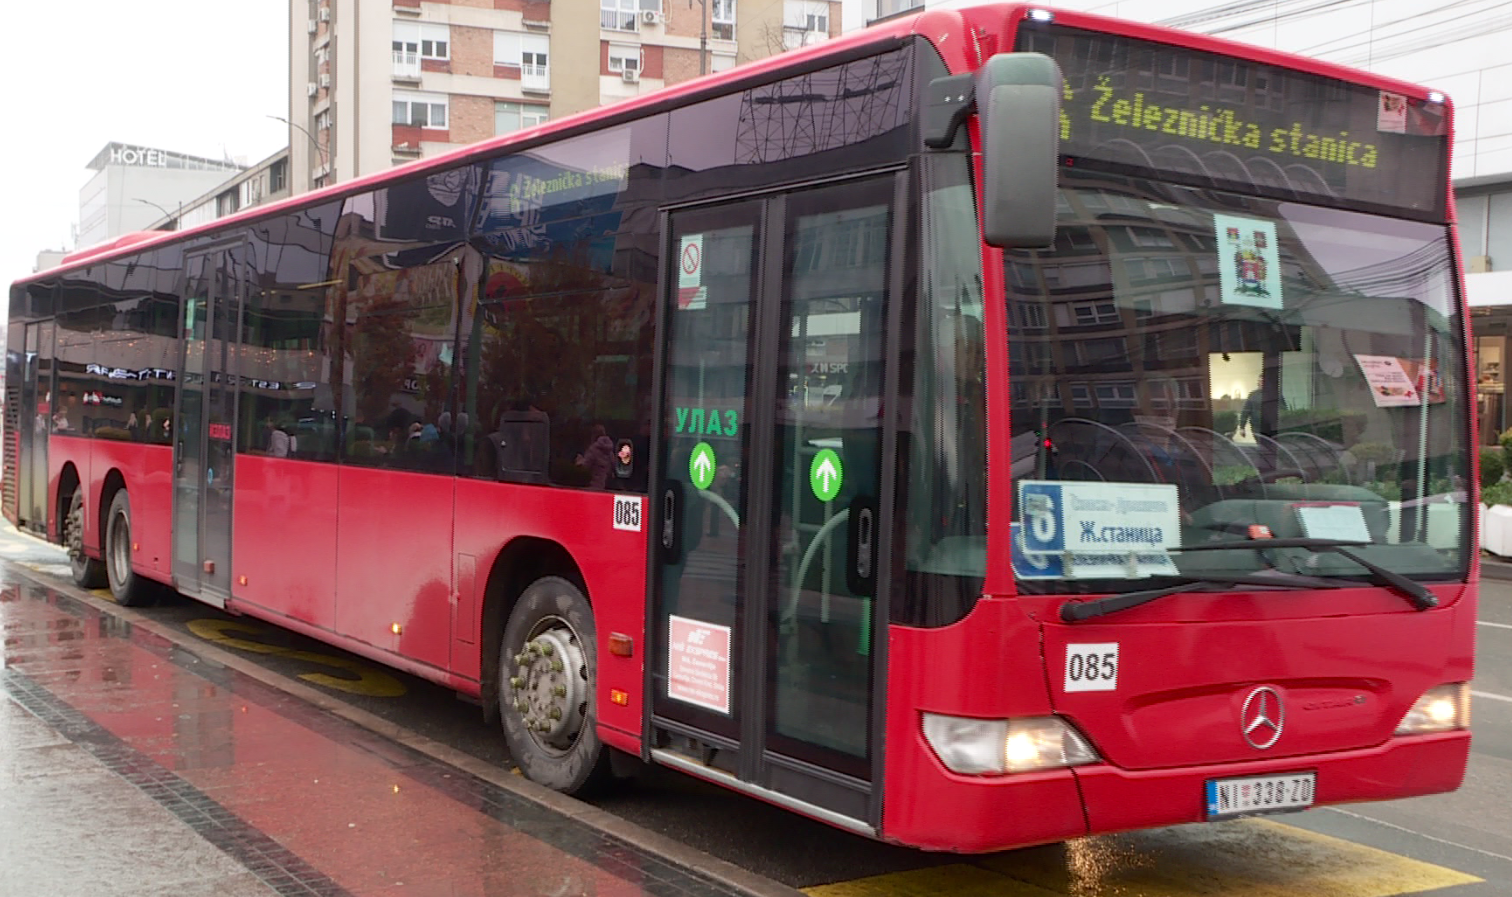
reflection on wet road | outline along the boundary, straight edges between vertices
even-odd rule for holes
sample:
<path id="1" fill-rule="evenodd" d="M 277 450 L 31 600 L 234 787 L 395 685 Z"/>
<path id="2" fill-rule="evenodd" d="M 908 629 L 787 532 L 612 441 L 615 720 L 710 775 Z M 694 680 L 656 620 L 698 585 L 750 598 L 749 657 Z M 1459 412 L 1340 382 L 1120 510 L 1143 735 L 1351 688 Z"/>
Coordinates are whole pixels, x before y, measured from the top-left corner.
<path id="1" fill-rule="evenodd" d="M 562 815 L 525 800 L 496 780 L 445 761 L 408 734 L 419 730 L 497 773 L 506 769 L 496 734 L 476 713 L 428 684 L 268 626 L 187 602 L 133 614 L 71 588 L 58 550 L 0 527 L 0 555 L 45 575 L 3 567 L 0 577 L 0 897 L 64 894 L 704 894 L 737 892 L 712 876 L 720 862 L 689 850 L 704 871 L 689 870 L 584 823 L 586 807 Z M 1101 837 L 983 857 L 944 857 L 876 844 L 665 772 L 596 800 L 598 807 L 774 880 L 743 879 L 746 893 L 790 893 L 778 881 L 819 897 L 935 895 L 1125 897 L 1373 897 L 1398 894 L 1487 895 L 1512 893 L 1512 813 L 1504 799 L 1512 771 L 1507 707 L 1488 699 L 1477 710 L 1477 748 L 1465 790 L 1433 798 Z M 289 693 L 285 677 L 302 679 L 333 699 L 382 714 L 383 724 L 363 729 Z M 1491 655 L 1477 690 L 1500 696 L 1512 681 L 1506 661 Z M 1488 621 L 1483 647 L 1512 637 L 1512 611 Z M 1512 604 L 1512 587 L 1487 608 L 1493 616 Z"/>

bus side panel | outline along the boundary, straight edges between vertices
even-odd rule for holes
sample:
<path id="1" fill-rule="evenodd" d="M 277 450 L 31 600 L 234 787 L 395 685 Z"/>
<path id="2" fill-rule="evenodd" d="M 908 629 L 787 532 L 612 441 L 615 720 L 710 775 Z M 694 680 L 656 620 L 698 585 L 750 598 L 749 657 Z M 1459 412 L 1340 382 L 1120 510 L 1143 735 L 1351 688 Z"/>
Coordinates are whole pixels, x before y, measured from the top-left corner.
<path id="1" fill-rule="evenodd" d="M 100 507 L 102 492 L 106 479 L 113 470 L 120 474 L 131 499 L 132 540 L 136 547 L 133 553 L 133 569 L 152 579 L 167 582 L 171 579 L 172 446 L 96 439 L 91 441 L 92 459 L 87 479 L 92 509 L 109 510 Z M 91 509 L 85 524 L 85 544 L 92 549 L 101 551 L 105 537 L 99 526 L 100 514 Z"/>
<path id="2" fill-rule="evenodd" d="M 488 573 L 501 550 L 516 537 L 536 537 L 561 544 L 581 570 L 594 614 L 598 657 L 596 705 L 600 728 L 613 730 L 626 737 L 613 740 L 621 748 L 639 742 L 641 729 L 642 685 L 648 639 L 645 633 L 646 605 L 647 500 L 645 496 L 618 496 L 625 501 L 639 503 L 639 522 L 628 515 L 621 518 L 621 528 L 616 528 L 614 493 L 501 484 L 477 480 L 458 480 L 456 553 L 477 557 L 478 597 L 471 626 L 460 631 L 478 633 L 479 644 L 458 656 L 468 656 L 471 665 L 455 670 L 463 676 L 478 678 L 482 640 L 488 637 L 481 628 L 482 592 Z M 607 643 L 612 633 L 626 634 L 633 640 L 632 657 L 611 656 Z M 611 700 L 611 691 L 626 693 L 624 704 Z"/>
<path id="3" fill-rule="evenodd" d="M 452 545 L 454 480 L 448 476 L 344 465 L 340 468 L 336 546 L 336 584 L 335 629 L 346 636 L 443 670 L 449 667 L 452 593 Z"/>
<path id="4" fill-rule="evenodd" d="M 1011 601 L 983 599 L 962 622 L 933 630 L 891 625 L 889 641 L 882 838 L 934 850 L 977 852 L 1067 839 L 1087 834 L 1080 790 L 1071 770 L 993 776 L 961 775 L 946 769 L 922 734 L 922 712 L 1000 719 L 1048 714 L 1049 699 L 1042 669 L 1037 629 Z"/>
<path id="5" fill-rule="evenodd" d="M 81 483 L 88 483 L 91 457 L 90 449 L 92 440 L 82 437 L 58 434 L 43 437 L 48 440 L 48 477 L 46 486 L 47 502 L 46 508 L 47 540 L 61 544 L 63 537 L 62 517 L 68 509 L 59 506 L 59 491 L 63 469 L 70 465 L 76 469 Z"/>
<path id="6" fill-rule="evenodd" d="M 338 466 L 242 453 L 236 460 L 237 484 L 233 507 L 234 535 L 232 589 L 236 599 L 327 629 L 335 628 Z"/>

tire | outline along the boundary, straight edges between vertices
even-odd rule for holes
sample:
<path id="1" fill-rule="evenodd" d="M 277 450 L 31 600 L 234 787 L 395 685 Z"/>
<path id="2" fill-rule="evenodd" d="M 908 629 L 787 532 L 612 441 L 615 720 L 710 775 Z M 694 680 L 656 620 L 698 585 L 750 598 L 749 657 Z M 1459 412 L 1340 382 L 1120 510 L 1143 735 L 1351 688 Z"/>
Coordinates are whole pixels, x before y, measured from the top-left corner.
<path id="1" fill-rule="evenodd" d="M 525 589 L 508 618 L 501 641 L 499 692 L 500 715 L 510 755 L 527 778 L 560 792 L 578 794 L 592 790 L 611 779 L 608 753 L 597 736 L 595 700 L 596 668 L 595 629 L 591 606 L 578 587 L 560 577 L 543 577 Z"/>
<path id="2" fill-rule="evenodd" d="M 73 582 L 83 589 L 99 589 L 107 584 L 106 570 L 103 561 L 88 557 L 83 547 L 84 515 L 83 486 L 73 492 L 64 522 L 63 543 L 68 553 Z"/>
<path id="3" fill-rule="evenodd" d="M 108 513 L 103 552 L 109 587 L 116 602 L 125 607 L 139 607 L 153 604 L 156 598 L 154 584 L 134 572 L 131 567 L 132 549 L 130 503 L 127 491 L 123 489 L 115 494 Z"/>

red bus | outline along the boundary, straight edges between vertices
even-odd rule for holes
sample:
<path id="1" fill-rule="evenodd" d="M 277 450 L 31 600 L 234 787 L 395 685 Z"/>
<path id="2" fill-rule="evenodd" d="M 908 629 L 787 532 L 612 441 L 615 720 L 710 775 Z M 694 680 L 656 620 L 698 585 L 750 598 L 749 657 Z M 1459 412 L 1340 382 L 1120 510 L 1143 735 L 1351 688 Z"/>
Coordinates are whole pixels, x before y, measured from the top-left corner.
<path id="1" fill-rule="evenodd" d="M 81 585 L 106 584 L 123 605 L 150 601 L 154 584 L 315 637 L 478 697 L 530 779 L 575 792 L 639 761 L 663 764 L 868 836 L 934 849 L 977 852 L 1102 832 L 1445 791 L 1460 784 L 1467 758 L 1476 580 L 1467 334 L 1448 177 L 1451 119 L 1446 98 L 1408 84 L 1215 39 L 1076 14 L 999 4 L 888 20 L 855 34 L 206 225 L 85 252 L 12 288 L 4 512 L 19 525 L 67 545 Z"/>

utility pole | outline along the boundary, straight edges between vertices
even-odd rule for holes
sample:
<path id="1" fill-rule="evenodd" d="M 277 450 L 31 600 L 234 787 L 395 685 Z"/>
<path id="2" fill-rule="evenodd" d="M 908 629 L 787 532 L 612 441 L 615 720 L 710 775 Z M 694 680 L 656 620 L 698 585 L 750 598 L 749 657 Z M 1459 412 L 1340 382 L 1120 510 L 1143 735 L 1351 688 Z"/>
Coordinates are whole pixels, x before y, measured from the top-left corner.
<path id="1" fill-rule="evenodd" d="M 700 26 L 700 48 L 699 52 L 700 76 L 707 74 L 708 17 L 707 0 L 699 0 L 699 6 L 701 11 Z M 691 9 L 692 0 L 688 0 Z"/>

